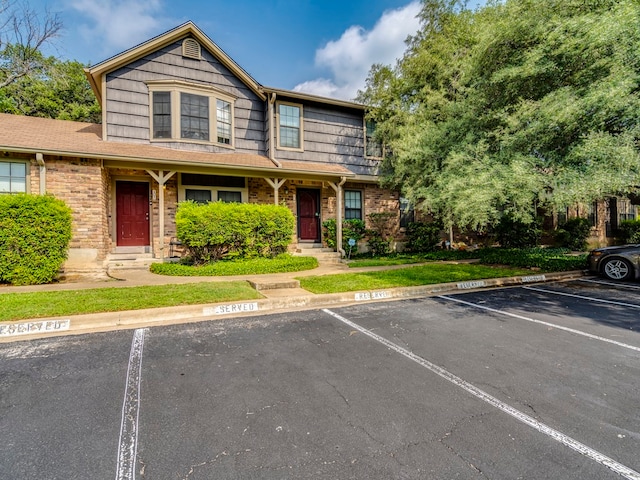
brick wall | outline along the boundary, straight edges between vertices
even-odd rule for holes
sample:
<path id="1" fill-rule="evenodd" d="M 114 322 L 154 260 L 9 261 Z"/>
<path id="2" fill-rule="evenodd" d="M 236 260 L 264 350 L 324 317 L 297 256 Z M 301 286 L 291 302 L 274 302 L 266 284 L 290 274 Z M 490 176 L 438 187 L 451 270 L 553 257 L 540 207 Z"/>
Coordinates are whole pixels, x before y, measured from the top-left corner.
<path id="1" fill-rule="evenodd" d="M 70 248 L 89 249 L 96 249 L 103 259 L 106 251 L 107 217 L 105 208 L 107 195 L 105 175 L 100 160 L 73 158 L 45 157 L 46 171 L 46 192 L 66 202 L 71 209 L 73 216 L 72 227 L 73 231 Z M 33 162 L 31 172 L 32 193 L 39 193 L 39 173 L 38 166 Z"/>

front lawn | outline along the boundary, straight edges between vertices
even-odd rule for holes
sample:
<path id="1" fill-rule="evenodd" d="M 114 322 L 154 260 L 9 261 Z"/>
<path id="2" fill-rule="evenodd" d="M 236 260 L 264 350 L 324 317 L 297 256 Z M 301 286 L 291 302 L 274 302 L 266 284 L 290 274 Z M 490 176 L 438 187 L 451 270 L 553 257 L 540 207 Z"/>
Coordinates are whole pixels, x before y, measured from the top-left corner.
<path id="1" fill-rule="evenodd" d="M 89 289 L 85 290 L 15 293 L 0 293 L 0 321 L 6 321 L 107 312 L 186 305 L 192 305 L 258 299 L 263 297 L 246 282 L 238 281 L 235 282 L 208 282 L 173 285 Z"/>
<path id="2" fill-rule="evenodd" d="M 465 281 L 483 279 L 526 275 L 531 274 L 531 270 L 522 268 L 495 267 L 475 264 L 462 264 L 458 265 L 435 263 L 431 264 L 394 270 L 304 277 L 297 278 L 300 282 L 302 288 L 316 294 L 379 289 Z"/>

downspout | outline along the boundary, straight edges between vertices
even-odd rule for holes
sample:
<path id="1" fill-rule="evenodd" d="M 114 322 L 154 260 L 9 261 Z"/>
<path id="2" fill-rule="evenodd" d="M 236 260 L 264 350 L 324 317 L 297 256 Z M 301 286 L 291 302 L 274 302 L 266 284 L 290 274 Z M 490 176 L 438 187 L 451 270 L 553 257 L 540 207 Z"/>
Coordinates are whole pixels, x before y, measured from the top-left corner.
<path id="1" fill-rule="evenodd" d="M 274 128 L 274 106 L 276 98 L 275 92 L 273 92 L 269 98 L 268 110 L 269 120 L 268 124 L 269 134 L 269 158 L 278 168 L 282 168 L 281 164 L 275 157 L 275 151 Z"/>
<path id="2" fill-rule="evenodd" d="M 39 167 L 39 189 L 40 195 L 44 195 L 46 192 L 46 166 L 44 160 L 43 153 L 36 153 L 36 161 Z"/>
<path id="3" fill-rule="evenodd" d="M 342 187 L 345 183 L 347 179 L 346 177 L 341 177 L 341 181 L 337 185 L 337 192 L 336 190 L 337 198 L 336 227 L 336 241 L 337 251 L 340 252 L 342 258 L 346 258 L 346 252 L 343 247 L 342 242 L 342 233 L 343 211 L 343 189 Z"/>

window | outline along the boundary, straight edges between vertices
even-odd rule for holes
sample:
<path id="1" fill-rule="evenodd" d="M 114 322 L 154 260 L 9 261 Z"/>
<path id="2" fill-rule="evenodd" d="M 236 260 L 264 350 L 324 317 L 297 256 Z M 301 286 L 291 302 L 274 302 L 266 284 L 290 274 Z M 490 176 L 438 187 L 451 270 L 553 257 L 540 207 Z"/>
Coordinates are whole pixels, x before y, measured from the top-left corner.
<path id="1" fill-rule="evenodd" d="M 193 201 L 197 203 L 206 203 L 211 202 L 211 190 L 185 189 L 185 200 L 189 200 Z"/>
<path id="2" fill-rule="evenodd" d="M 375 121 L 371 120 L 365 120 L 365 156 L 369 157 L 380 158 L 382 157 L 382 146 L 375 138 L 376 125 Z"/>
<path id="3" fill-rule="evenodd" d="M 415 213 L 413 205 L 409 201 L 408 199 L 401 197 L 399 202 L 400 206 L 400 228 L 407 228 L 409 224 L 415 221 Z"/>
<path id="4" fill-rule="evenodd" d="M 209 98 L 204 96 L 186 93 L 181 93 L 180 98 L 180 105 L 181 113 L 180 117 L 181 129 L 181 138 L 188 139 L 209 140 Z"/>
<path id="5" fill-rule="evenodd" d="M 587 217 L 591 226 L 596 228 L 598 219 L 597 216 L 598 205 L 597 202 L 594 202 L 588 207 L 587 212 Z"/>
<path id="6" fill-rule="evenodd" d="M 151 140 L 173 140 L 215 144 L 226 147 L 233 147 L 233 133 L 234 97 L 214 87 L 204 86 L 176 80 L 177 81 L 152 81 L 148 82 L 151 97 L 150 101 L 151 109 Z"/>
<path id="7" fill-rule="evenodd" d="M 242 201 L 241 192 L 235 191 L 218 191 L 218 200 L 227 203 L 241 203 Z"/>
<path id="8" fill-rule="evenodd" d="M 233 202 L 238 203 L 246 202 L 248 198 L 248 190 L 246 186 L 246 179 L 241 177 L 218 175 L 208 175 L 183 173 L 180 175 L 179 194 L 179 200 L 191 200 L 200 203 L 207 203 L 213 201 Z"/>
<path id="9" fill-rule="evenodd" d="M 638 207 L 636 205 L 632 205 L 628 199 L 618 199 L 618 213 L 620 222 L 627 220 L 635 220 L 637 216 Z"/>
<path id="10" fill-rule="evenodd" d="M 363 217 L 362 212 L 362 192 L 355 190 L 344 190 L 345 206 L 345 214 L 344 219 L 347 220 L 354 219 L 358 219 L 362 220 Z"/>
<path id="11" fill-rule="evenodd" d="M 172 138 L 171 123 L 171 96 L 170 92 L 166 92 L 153 92 L 153 138 Z"/>
<path id="12" fill-rule="evenodd" d="M 14 162 L 0 161 L 0 193 L 27 193 L 27 164 L 23 162 Z"/>
<path id="13" fill-rule="evenodd" d="M 231 104 L 223 100 L 217 100 L 217 143 L 230 144 L 231 138 Z"/>
<path id="14" fill-rule="evenodd" d="M 298 149 L 302 149 L 302 105 L 278 103 L 278 144 L 280 148 Z"/>

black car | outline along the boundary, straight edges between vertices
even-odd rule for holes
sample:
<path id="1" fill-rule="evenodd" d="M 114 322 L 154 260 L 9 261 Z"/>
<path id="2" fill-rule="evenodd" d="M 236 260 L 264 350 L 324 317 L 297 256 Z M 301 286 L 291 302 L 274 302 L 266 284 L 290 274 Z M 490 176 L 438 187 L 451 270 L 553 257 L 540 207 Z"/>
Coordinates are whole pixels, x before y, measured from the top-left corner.
<path id="1" fill-rule="evenodd" d="M 591 251 L 588 258 L 589 264 L 589 270 L 595 273 L 603 275 L 612 280 L 630 280 L 640 278 L 640 244 L 599 248 Z"/>

